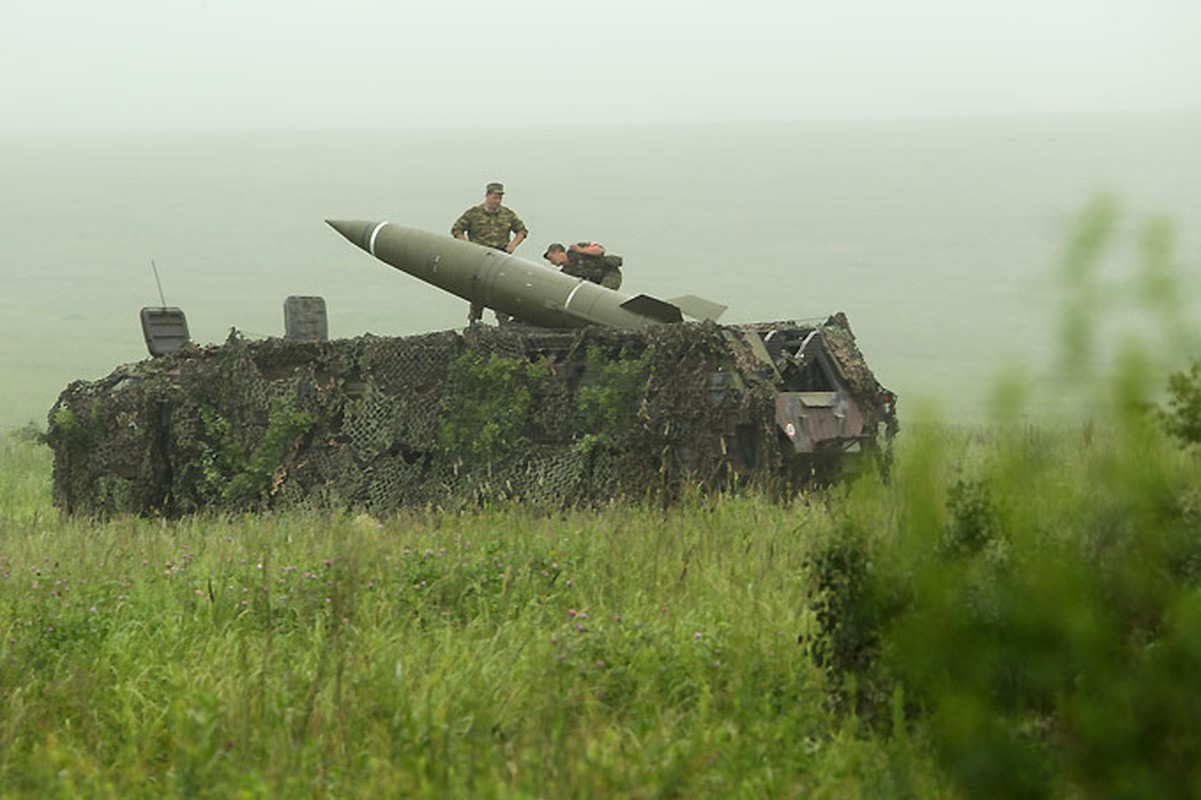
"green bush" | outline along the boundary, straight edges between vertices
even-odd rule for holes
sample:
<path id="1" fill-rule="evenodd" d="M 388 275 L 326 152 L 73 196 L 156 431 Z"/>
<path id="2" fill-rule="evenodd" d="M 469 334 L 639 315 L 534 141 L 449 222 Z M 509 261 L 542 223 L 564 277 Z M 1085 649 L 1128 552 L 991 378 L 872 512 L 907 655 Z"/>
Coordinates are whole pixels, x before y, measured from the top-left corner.
<path id="1" fill-rule="evenodd" d="M 535 399 L 549 377 L 549 369 L 544 362 L 531 363 L 521 359 L 508 358 L 494 353 L 487 356 L 468 351 L 456 358 L 449 366 L 450 406 L 443 409 L 439 440 L 442 447 L 460 459 L 489 463 L 518 450 L 524 439 L 524 429 Z"/>

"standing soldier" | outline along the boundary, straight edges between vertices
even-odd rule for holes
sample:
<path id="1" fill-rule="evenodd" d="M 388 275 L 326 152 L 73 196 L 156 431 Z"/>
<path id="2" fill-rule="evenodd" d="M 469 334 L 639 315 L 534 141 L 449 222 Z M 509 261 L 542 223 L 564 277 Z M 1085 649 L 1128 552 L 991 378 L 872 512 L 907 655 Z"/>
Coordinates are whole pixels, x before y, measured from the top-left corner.
<path id="1" fill-rule="evenodd" d="M 528 230 L 516 213 L 501 204 L 504 193 L 503 185 L 497 182 L 487 183 L 484 202 L 468 209 L 457 219 L 451 229 L 451 234 L 455 237 L 511 254 L 528 235 Z M 483 305 L 473 302 L 469 311 L 469 323 L 479 322 L 482 317 Z M 510 233 L 515 234 L 511 240 Z"/>

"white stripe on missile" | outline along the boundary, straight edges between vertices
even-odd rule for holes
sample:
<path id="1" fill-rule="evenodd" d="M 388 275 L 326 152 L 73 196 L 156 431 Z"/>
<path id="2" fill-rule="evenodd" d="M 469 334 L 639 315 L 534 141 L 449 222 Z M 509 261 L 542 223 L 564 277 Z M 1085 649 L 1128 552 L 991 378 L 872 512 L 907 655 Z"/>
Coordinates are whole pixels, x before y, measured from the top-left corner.
<path id="1" fill-rule="evenodd" d="M 375 249 L 376 237 L 381 229 L 389 223 L 385 222 L 381 222 L 376 225 L 371 234 L 369 244 L 369 251 L 372 256 L 376 256 Z"/>
<path id="2" fill-rule="evenodd" d="M 567 297 L 564 303 L 564 310 L 568 309 L 573 298 L 580 289 L 584 284 L 584 280 L 580 280 Z"/>

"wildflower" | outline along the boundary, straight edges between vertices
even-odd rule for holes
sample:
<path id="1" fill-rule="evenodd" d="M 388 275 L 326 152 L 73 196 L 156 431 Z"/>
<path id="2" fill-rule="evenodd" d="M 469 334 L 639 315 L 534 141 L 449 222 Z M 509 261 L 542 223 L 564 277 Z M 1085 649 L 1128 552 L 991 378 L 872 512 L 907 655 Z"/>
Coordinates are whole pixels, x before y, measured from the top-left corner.
<path id="1" fill-rule="evenodd" d="M 693 639 L 696 641 L 702 640 L 703 636 L 702 632 L 698 631 L 693 633 Z"/>
<path id="2" fill-rule="evenodd" d="M 599 669 L 603 669 L 605 665 L 604 661 L 598 659 L 595 663 L 596 668 Z"/>
<path id="3" fill-rule="evenodd" d="M 578 624 L 576 627 L 577 632 L 582 633 L 586 632 L 587 628 L 582 624 Z"/>
<path id="4" fill-rule="evenodd" d="M 117 598 L 118 602 L 123 602 L 126 600 L 126 596 L 122 594 L 117 596 L 119 597 Z"/>
<path id="5" fill-rule="evenodd" d="M 577 610 L 573 608 L 569 608 L 571 609 L 568 609 L 567 614 L 570 618 L 573 618 L 577 616 Z"/>

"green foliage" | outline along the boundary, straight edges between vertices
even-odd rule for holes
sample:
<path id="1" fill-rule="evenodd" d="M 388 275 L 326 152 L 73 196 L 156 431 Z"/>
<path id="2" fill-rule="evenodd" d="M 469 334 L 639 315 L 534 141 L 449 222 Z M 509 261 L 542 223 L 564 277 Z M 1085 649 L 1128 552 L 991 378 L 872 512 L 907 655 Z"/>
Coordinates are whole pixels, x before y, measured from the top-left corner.
<path id="1" fill-rule="evenodd" d="M 494 353 L 487 356 L 465 351 L 449 367 L 449 390 L 447 404 L 442 413 L 439 440 L 442 447 L 460 459 L 489 463 L 514 452 L 525 440 L 524 431 L 533 403 L 549 377 L 549 367 L 543 362 L 530 363 L 522 359 L 508 358 Z"/>
<path id="2" fill-rule="evenodd" d="M 61 406 L 55 412 L 48 435 L 52 439 L 58 438 L 65 443 L 68 449 L 77 450 L 85 449 L 94 438 L 93 432 L 86 421 L 81 421 L 71 409 L 65 406 Z"/>
<path id="3" fill-rule="evenodd" d="M 897 729 L 895 697 L 902 696 L 908 725 L 920 733 L 964 797 L 1092 796 L 1194 797 L 1201 770 L 1201 708 L 1192 687 L 1201 668 L 1201 516 L 1197 511 L 1201 487 L 1193 453 L 1179 451 L 1145 410 L 1157 380 L 1149 349 L 1137 338 L 1124 344 L 1107 370 L 1093 369 L 1101 334 L 1099 262 L 1117 227 L 1117 206 L 1103 198 L 1084 213 L 1064 264 L 1072 296 L 1065 314 L 1064 351 L 1068 377 L 1087 400 L 1088 425 L 1056 431 L 1024 427 L 1013 410 L 993 432 L 955 436 L 932 426 L 912 428 L 889 489 L 888 514 L 850 502 L 843 509 L 847 530 L 870 532 L 825 543 L 810 564 L 820 590 L 815 610 L 826 637 L 818 650 L 844 678 L 843 698 L 882 733 Z M 1146 300 L 1152 312 L 1170 301 L 1166 228 L 1157 221 L 1144 237 Z M 1197 368 L 1170 381 L 1174 403 L 1160 415 L 1170 433 L 1191 442 L 1199 397 Z"/>
<path id="4" fill-rule="evenodd" d="M 1191 686 L 1201 665 L 1197 621 L 1201 616 L 1201 519 L 1188 500 L 1199 488 L 1190 463 L 1160 439 L 1140 444 L 1115 436 L 1081 447 L 1069 440 L 1043 442 L 1054 453 L 1077 451 L 1075 457 L 1046 459 L 1031 453 L 1023 435 L 999 435 L 973 477 L 943 478 L 944 514 L 900 517 L 886 535 L 845 539 L 826 546 L 812 564 L 821 595 L 816 611 L 828 635 L 819 653 L 851 680 L 848 698 L 859 713 L 881 725 L 888 720 L 887 700 L 898 686 L 945 767 L 967 797 L 1043 796 L 1071 786 L 1087 795 L 1187 796 L 1196 784 L 1201 753 L 1201 706 L 1192 702 Z M 945 466 L 907 462 L 896 479 L 915 485 L 912 469 L 938 470 L 926 476 L 937 481 Z"/>
<path id="5" fill-rule="evenodd" d="M 1169 376 L 1168 387 L 1170 397 L 1167 403 L 1167 408 L 1160 411 L 1160 418 L 1166 430 L 1186 444 L 1194 444 L 1201 443 L 1201 360 L 1194 359 L 1188 371 L 1178 371 Z"/>
<path id="6" fill-rule="evenodd" d="M 42 497 L 40 523 L 13 525 L 0 545 L 0 779 L 6 797 L 179 795 L 245 796 L 879 796 L 897 781 L 883 743 L 862 738 L 826 710 L 823 676 L 796 643 L 807 588 L 796 572 L 808 549 L 806 532 L 829 524 L 823 508 L 786 508 L 746 495 L 730 502 L 685 504 L 670 513 L 625 507 L 544 517 L 513 510 L 472 514 L 412 513 L 377 521 L 365 515 L 267 514 L 171 521 L 124 518 L 96 521 L 58 517 Z M 917 743 L 904 778 L 923 797 L 945 790 Z"/>
<path id="7" fill-rule="evenodd" d="M 596 447 L 613 447 L 639 425 L 638 414 L 640 402 L 645 393 L 654 357 L 653 348 L 649 348 L 636 357 L 625 351 L 614 357 L 607 357 L 605 353 L 597 350 L 590 350 L 586 358 L 585 382 L 580 385 L 576 394 L 578 437 L 577 446 L 586 452 Z"/>
<path id="8" fill-rule="evenodd" d="M 225 500 L 238 505 L 246 505 L 261 500 L 269 489 L 272 476 L 284 462 L 288 454 L 315 425 L 315 417 L 308 412 L 296 411 L 287 403 L 279 401 L 273 404 L 266 428 L 258 442 L 249 449 L 234 432 L 230 423 L 212 407 L 202 407 L 200 414 L 207 446 L 201 457 L 202 473 L 209 484 Z"/>
<path id="9" fill-rule="evenodd" d="M 988 485 L 982 482 L 959 479 L 948 488 L 947 506 L 950 513 L 950 519 L 943 542 L 942 550 L 945 554 L 971 556 L 979 553 L 990 544 L 999 541 L 1002 536 L 1000 518 Z"/>
<path id="10" fill-rule="evenodd" d="M 50 506 L 52 453 L 43 440 L 32 440 L 23 429 L 11 434 L 0 434 L 0 526 L 12 529 L 35 522 L 38 518 L 53 513 Z"/>

